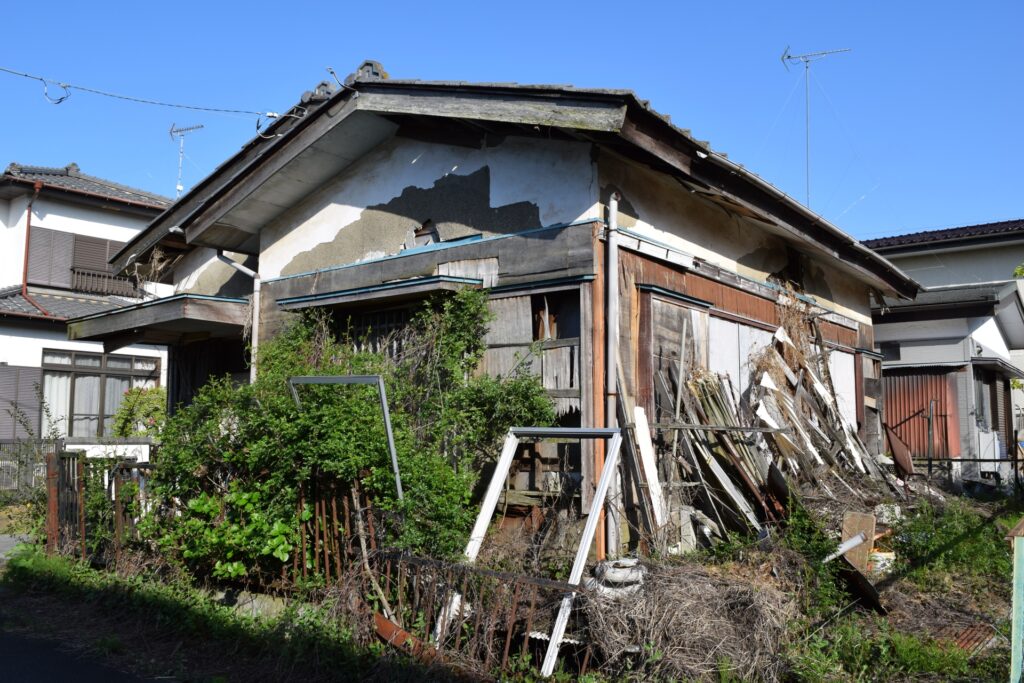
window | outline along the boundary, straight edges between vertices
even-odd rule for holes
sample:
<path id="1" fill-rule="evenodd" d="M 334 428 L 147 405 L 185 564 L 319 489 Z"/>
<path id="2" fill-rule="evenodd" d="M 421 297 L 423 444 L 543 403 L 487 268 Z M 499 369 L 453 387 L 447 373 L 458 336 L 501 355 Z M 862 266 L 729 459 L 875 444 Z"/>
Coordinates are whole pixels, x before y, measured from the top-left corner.
<path id="1" fill-rule="evenodd" d="M 901 350 L 899 342 L 881 342 L 878 346 L 879 351 L 885 361 L 897 361 L 901 360 Z"/>
<path id="2" fill-rule="evenodd" d="M 157 385 L 159 374 L 159 360 L 155 358 L 52 350 L 43 350 L 43 396 L 47 410 L 44 414 L 43 432 L 48 433 L 55 430 L 62 436 L 79 437 L 109 436 L 113 417 L 122 402 L 125 392 L 134 387 L 153 387 Z"/>

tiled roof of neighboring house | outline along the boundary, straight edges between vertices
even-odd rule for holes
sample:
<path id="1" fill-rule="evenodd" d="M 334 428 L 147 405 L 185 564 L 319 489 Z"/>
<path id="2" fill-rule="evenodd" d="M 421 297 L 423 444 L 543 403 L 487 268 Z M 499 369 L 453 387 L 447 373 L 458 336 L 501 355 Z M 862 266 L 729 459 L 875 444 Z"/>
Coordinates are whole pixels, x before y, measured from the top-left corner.
<path id="1" fill-rule="evenodd" d="M 46 186 L 72 192 L 159 209 L 165 208 L 171 204 L 172 199 L 83 173 L 75 162 L 62 167 L 29 166 L 12 163 L 4 171 L 2 178 L 30 184 L 40 181 Z"/>
<path id="2" fill-rule="evenodd" d="M 89 295 L 60 291 L 29 288 L 29 296 L 48 312 L 54 320 L 65 320 L 111 310 L 134 303 L 134 300 L 116 296 Z M 18 317 L 27 316 L 45 318 L 42 312 L 22 295 L 21 286 L 0 289 L 0 316 L 14 315 Z"/>
<path id="3" fill-rule="evenodd" d="M 939 242 L 966 240 L 1018 233 L 1024 234 L 1024 219 L 1011 220 L 974 225 L 918 232 L 874 239 L 864 240 L 863 244 L 873 249 L 882 251 L 895 248 L 929 244 Z"/>

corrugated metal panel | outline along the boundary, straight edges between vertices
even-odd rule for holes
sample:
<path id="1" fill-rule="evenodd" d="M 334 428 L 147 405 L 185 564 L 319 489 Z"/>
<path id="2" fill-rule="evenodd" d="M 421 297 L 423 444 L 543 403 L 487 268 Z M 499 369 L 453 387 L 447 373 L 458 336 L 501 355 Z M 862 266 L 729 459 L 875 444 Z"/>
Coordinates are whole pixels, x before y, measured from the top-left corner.
<path id="1" fill-rule="evenodd" d="M 884 397 L 884 421 L 908 446 L 913 457 L 926 457 L 928 453 L 928 426 L 929 404 L 934 400 L 932 454 L 935 458 L 960 457 L 960 439 L 959 418 L 956 399 L 956 371 L 944 368 L 887 369 L 883 377 Z"/>

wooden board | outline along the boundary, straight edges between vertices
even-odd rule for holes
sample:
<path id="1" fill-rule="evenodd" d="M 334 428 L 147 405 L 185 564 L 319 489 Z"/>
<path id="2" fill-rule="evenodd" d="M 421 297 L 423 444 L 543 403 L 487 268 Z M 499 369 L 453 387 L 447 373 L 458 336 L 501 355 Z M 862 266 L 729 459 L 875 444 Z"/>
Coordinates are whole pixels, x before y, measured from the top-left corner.
<path id="1" fill-rule="evenodd" d="M 864 533 L 866 541 L 847 552 L 844 555 L 855 568 L 862 572 L 866 571 L 870 554 L 873 546 L 873 540 L 875 535 L 876 519 L 873 514 L 854 512 L 847 512 L 844 516 L 842 528 L 842 541 L 846 541 L 860 533 Z"/>

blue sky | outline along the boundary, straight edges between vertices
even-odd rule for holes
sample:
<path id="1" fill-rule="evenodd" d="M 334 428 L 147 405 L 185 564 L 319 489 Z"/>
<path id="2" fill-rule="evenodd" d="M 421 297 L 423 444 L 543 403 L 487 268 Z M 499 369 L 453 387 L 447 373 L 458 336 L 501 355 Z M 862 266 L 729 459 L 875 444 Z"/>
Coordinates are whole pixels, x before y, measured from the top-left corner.
<path id="1" fill-rule="evenodd" d="M 544 3 L 342 2 L 14 3 L 5 8 L 5 41 L 0 66 L 121 94 L 203 106 L 265 111 L 284 111 L 334 67 L 343 76 L 367 58 L 377 59 L 396 78 L 555 83 L 632 89 L 675 122 L 801 201 L 805 198 L 803 69 L 785 70 L 779 57 L 788 45 L 793 53 L 852 47 L 813 65 L 811 81 L 811 207 L 858 238 L 1024 217 L 1024 135 L 1020 132 L 1024 109 L 1024 2 L 835 3 L 819 2 Z M 75 160 L 85 172 L 173 196 L 177 168 L 177 147 L 167 134 L 171 124 L 206 126 L 186 139 L 185 187 L 195 184 L 255 134 L 255 118 L 145 106 L 78 92 L 58 106 L 45 101 L 40 83 L 0 73 L 0 162 L 61 166 Z"/>

